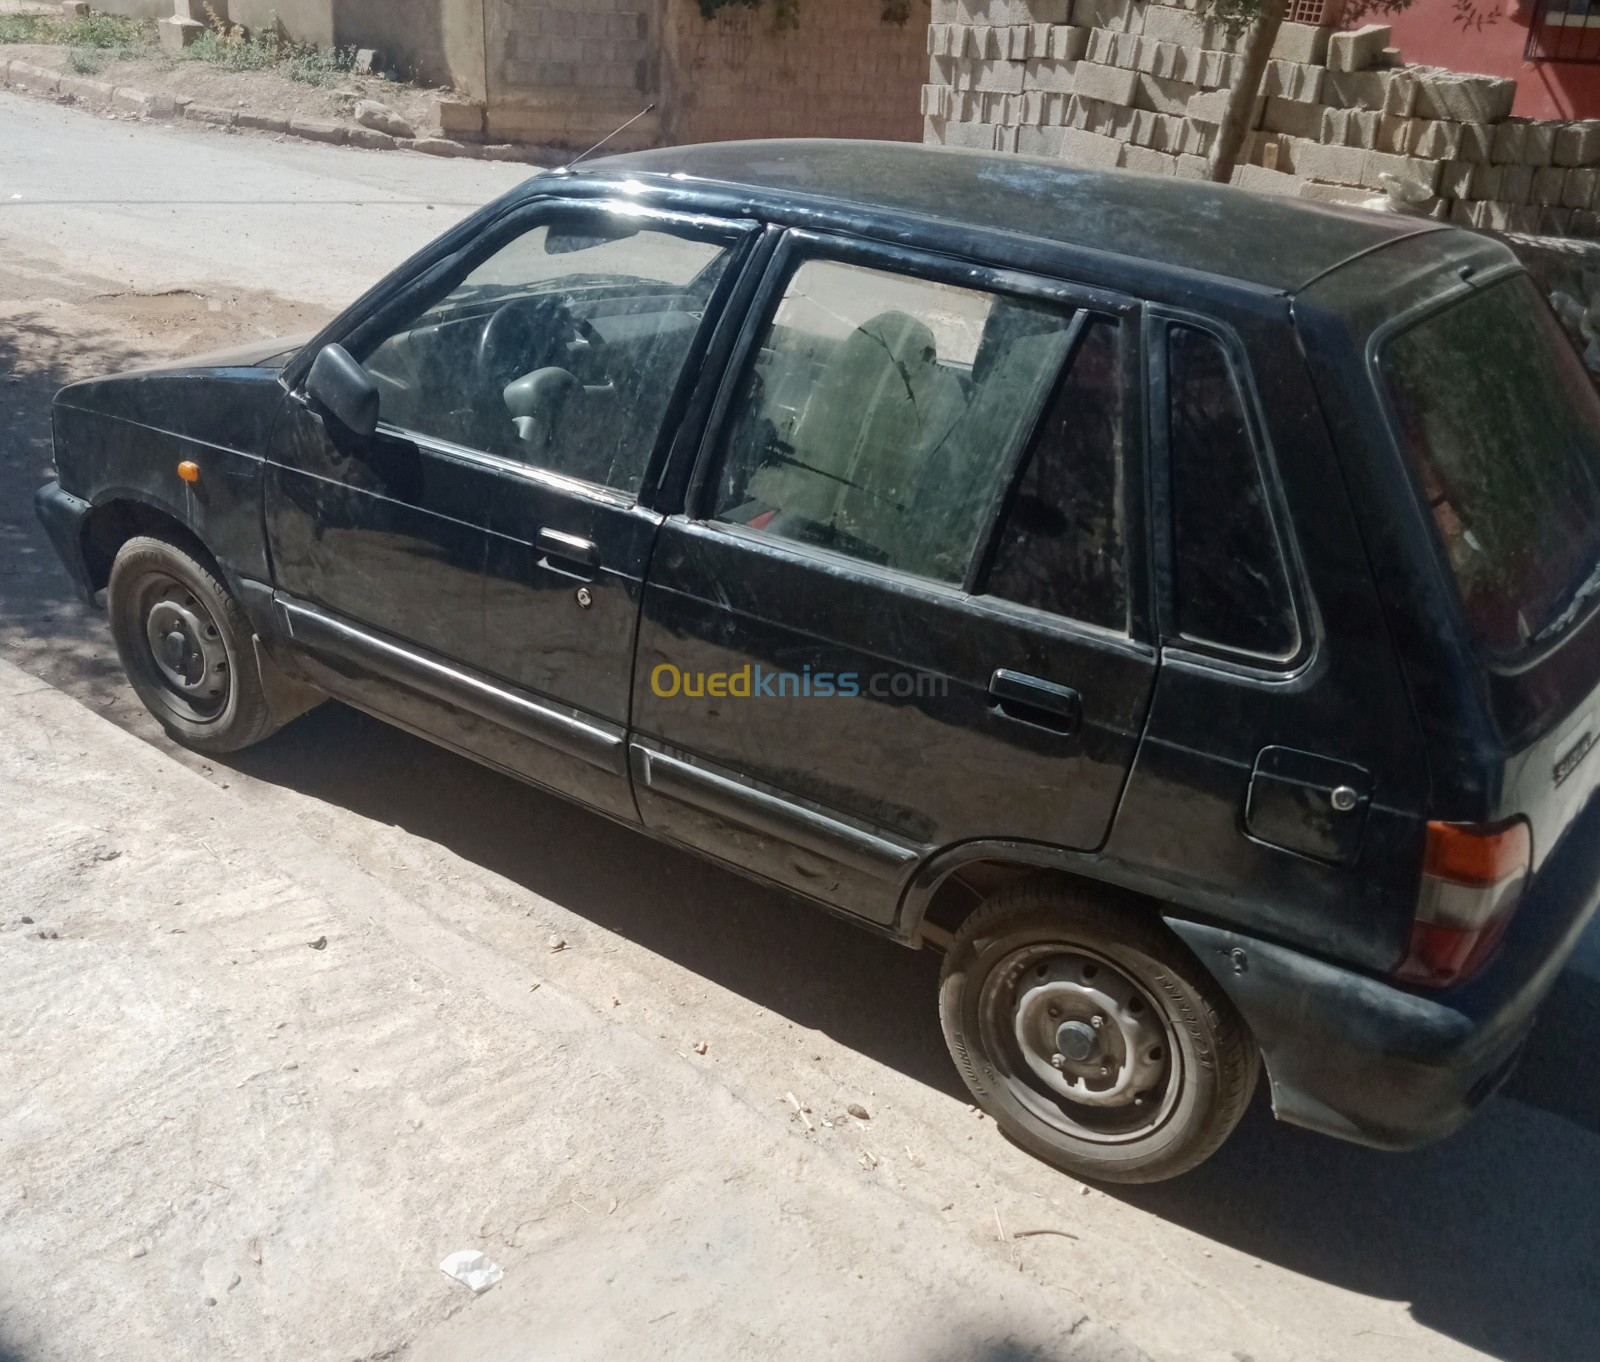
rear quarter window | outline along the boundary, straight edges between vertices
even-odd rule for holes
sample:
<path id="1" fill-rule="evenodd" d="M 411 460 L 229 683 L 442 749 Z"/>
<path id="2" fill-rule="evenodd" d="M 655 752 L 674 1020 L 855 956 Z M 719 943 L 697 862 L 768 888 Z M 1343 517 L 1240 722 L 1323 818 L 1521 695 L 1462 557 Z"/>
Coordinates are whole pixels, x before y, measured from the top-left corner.
<path id="1" fill-rule="evenodd" d="M 1379 349 L 1378 370 L 1391 404 L 1398 435 L 1459 590 L 1467 620 L 1482 649 L 1496 658 L 1514 658 L 1553 638 L 1587 609 L 1600 559 L 1600 398 L 1557 320 L 1529 278 L 1516 275 L 1429 314 L 1388 339 Z"/>
<path id="2" fill-rule="evenodd" d="M 1285 556 L 1274 526 L 1264 474 L 1250 430 L 1243 393 L 1225 347 L 1216 336 L 1190 327 L 1174 324 L 1167 333 L 1168 425 L 1178 634 L 1188 641 L 1258 660 L 1283 661 L 1296 654 L 1300 640 Z"/>

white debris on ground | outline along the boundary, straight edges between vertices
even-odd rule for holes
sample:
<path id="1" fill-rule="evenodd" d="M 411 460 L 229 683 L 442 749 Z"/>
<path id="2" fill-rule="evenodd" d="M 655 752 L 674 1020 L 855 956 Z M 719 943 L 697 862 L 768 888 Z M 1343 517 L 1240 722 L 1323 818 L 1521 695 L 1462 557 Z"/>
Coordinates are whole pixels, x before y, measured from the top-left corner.
<path id="1" fill-rule="evenodd" d="M 478 1250 L 459 1250 L 447 1256 L 439 1265 L 441 1271 L 467 1286 L 475 1293 L 482 1293 L 500 1281 L 504 1277 L 503 1269 Z"/>

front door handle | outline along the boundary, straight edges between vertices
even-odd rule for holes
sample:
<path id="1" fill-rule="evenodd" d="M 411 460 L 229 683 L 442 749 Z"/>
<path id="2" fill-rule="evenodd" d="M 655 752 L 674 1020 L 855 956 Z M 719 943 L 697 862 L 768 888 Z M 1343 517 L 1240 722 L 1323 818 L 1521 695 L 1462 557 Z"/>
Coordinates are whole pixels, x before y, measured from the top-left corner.
<path id="1" fill-rule="evenodd" d="M 1082 718 L 1082 698 L 1075 689 L 1001 668 L 992 675 L 988 693 L 996 709 L 1011 719 L 1062 734 L 1074 734 L 1080 729 Z"/>
<path id="2" fill-rule="evenodd" d="M 591 581 L 596 576 L 600 561 L 599 547 L 590 540 L 548 529 L 540 529 L 536 542 L 540 553 L 539 566 L 561 575 Z"/>

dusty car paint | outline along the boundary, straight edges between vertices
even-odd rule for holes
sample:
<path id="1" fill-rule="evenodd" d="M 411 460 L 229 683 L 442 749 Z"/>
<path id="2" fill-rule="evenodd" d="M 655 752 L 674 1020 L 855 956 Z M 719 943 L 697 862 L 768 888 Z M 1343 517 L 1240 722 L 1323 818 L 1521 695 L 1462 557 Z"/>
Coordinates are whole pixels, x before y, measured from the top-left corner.
<path id="1" fill-rule="evenodd" d="M 1551 782 L 1592 728 L 1590 700 L 1530 719 L 1510 687 L 1484 692 L 1382 421 L 1367 365 L 1369 339 L 1395 314 L 1479 272 L 1516 267 L 1502 247 L 1428 222 L 1306 207 L 1211 186 L 1102 175 L 1024 158 L 935 153 L 889 144 L 778 143 L 677 149 L 614 158 L 538 179 L 462 224 L 367 295 L 287 363 L 176 368 L 69 387 L 55 407 L 59 485 L 40 494 L 53 540 L 87 591 L 103 585 L 117 526 L 155 515 L 184 526 L 217 559 L 273 657 L 330 693 L 477 758 L 803 894 L 913 945 L 950 877 L 979 862 L 1050 868 L 1148 896 L 1239 1005 L 1263 1047 L 1280 1116 L 1343 1136 L 1397 1146 L 1446 1132 L 1491 1091 L 1597 899 L 1595 758 Z M 781 281 L 784 253 L 802 243 L 918 276 L 1077 300 L 1121 318 L 1127 383 L 1128 628 L 1121 635 L 1047 621 L 958 587 L 892 582 L 868 564 L 743 543 L 709 524 L 707 477 L 733 373 L 756 341 L 752 323 Z M 385 432 L 362 444 L 311 409 L 300 386 L 323 345 L 358 347 L 518 216 L 554 203 L 684 214 L 723 223 L 736 258 L 701 326 L 695 360 L 636 500 L 528 470 L 502 470 Z M 1248 419 L 1266 471 L 1269 514 L 1286 552 L 1298 644 L 1291 657 L 1241 660 L 1176 636 L 1161 344 L 1169 326 L 1200 328 L 1224 346 L 1244 379 Z M 1515 812 L 1534 818 L 1542 871 L 1498 958 L 1465 985 L 1428 996 L 1386 981 L 1407 947 L 1428 819 L 1488 820 Z M 662 663 L 697 672 L 893 664 L 944 679 L 940 693 L 743 714 L 734 724 L 713 699 L 667 703 L 648 684 Z M 1081 721 L 1055 732 L 1009 721 L 990 688 L 997 673 L 1050 677 L 1082 694 Z M 1591 621 L 1547 665 L 1568 694 L 1600 677 L 1600 626 Z M 173 477 L 180 458 L 201 465 L 196 486 Z"/>

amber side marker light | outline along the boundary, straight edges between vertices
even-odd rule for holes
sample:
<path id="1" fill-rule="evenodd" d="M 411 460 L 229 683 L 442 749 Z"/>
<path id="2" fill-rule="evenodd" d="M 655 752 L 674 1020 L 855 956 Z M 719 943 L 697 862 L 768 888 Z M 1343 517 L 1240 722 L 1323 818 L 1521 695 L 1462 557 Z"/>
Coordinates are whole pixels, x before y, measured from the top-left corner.
<path id="1" fill-rule="evenodd" d="M 1429 822 L 1417 911 L 1407 955 L 1394 977 L 1407 983 L 1436 988 L 1445 987 L 1467 978 L 1485 962 L 1502 937 L 1521 900 L 1531 867 L 1531 835 L 1527 823 L 1520 820 L 1489 826 Z"/>
<path id="2" fill-rule="evenodd" d="M 190 461 L 182 461 L 177 466 L 178 477 L 189 484 L 199 482 L 200 470 L 197 463 Z"/>

